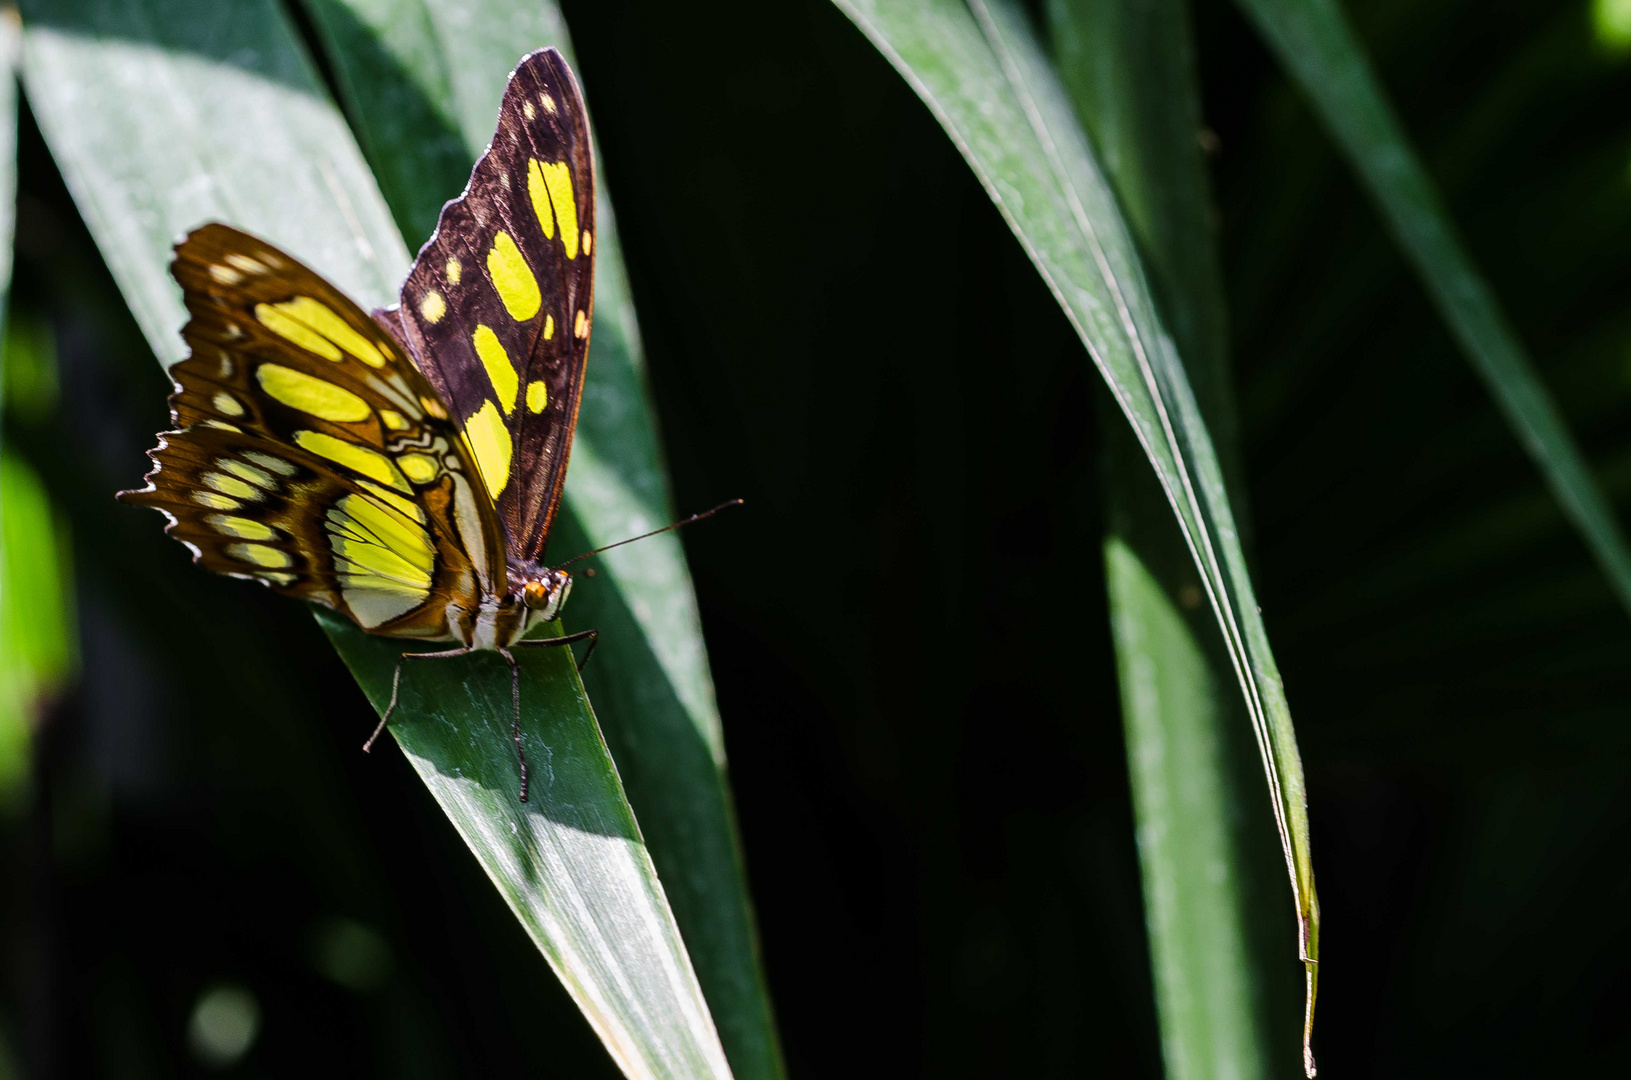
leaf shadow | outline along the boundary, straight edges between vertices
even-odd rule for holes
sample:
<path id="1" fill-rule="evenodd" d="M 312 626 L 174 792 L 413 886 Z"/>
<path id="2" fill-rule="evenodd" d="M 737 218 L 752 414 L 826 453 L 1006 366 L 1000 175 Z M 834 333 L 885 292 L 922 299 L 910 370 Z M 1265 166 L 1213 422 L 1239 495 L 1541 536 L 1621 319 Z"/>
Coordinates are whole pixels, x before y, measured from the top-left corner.
<path id="1" fill-rule="evenodd" d="M 452 74 L 432 26 L 418 25 L 424 71 L 417 74 L 381 42 L 378 32 L 359 19 L 352 6 L 338 0 L 302 0 L 296 5 L 309 18 L 309 36 L 328 75 L 332 91 L 359 142 L 392 215 L 410 248 L 415 251 L 431 236 L 445 202 L 458 196 L 469 178 L 474 157 L 453 117 Z M 402 4 L 396 17 L 399 23 L 425 20 L 421 5 Z"/>
<path id="2" fill-rule="evenodd" d="M 113 39 L 164 52 L 192 54 L 203 60 L 275 82 L 302 93 L 314 95 L 324 92 L 320 79 L 304 53 L 266 48 L 254 31 L 287 17 L 275 4 L 260 0 L 261 15 L 245 10 L 250 2 L 193 4 L 190 18 L 155 17 L 153 0 L 21 0 L 20 9 L 28 28 L 101 41 Z"/>

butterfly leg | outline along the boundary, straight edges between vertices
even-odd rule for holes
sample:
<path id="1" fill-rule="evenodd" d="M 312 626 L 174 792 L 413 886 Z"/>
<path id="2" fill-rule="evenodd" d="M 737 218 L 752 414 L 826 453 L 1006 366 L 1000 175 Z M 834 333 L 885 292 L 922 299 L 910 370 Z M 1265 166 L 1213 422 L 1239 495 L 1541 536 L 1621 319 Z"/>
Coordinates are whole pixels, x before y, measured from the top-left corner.
<path id="1" fill-rule="evenodd" d="M 520 802 L 528 802 L 529 773 L 522 742 L 520 697 L 521 689 L 521 678 L 519 665 L 508 648 L 501 647 L 497 650 L 511 666 L 512 672 L 513 737 L 521 773 Z M 512 642 L 514 646 L 546 647 L 569 646 L 577 641 L 588 640 L 589 645 L 577 667 L 580 672 L 591 654 L 598 639 L 598 629 L 591 629 L 562 637 Z"/>
<path id="2" fill-rule="evenodd" d="M 371 752 L 372 746 L 385 729 L 397 705 L 401 675 L 404 662 L 410 659 L 435 659 L 450 658 L 465 655 L 471 651 L 467 646 L 456 649 L 433 652 L 404 652 L 400 656 L 393 675 L 391 699 L 377 726 L 362 746 L 363 752 Z"/>
<path id="3" fill-rule="evenodd" d="M 589 644 L 582 657 L 576 664 L 579 673 L 584 669 L 598 641 L 598 629 L 590 629 L 572 634 L 554 638 L 546 638 L 516 641 L 512 645 L 540 648 L 545 648 L 570 645 L 579 641 L 588 640 Z"/>
<path id="4" fill-rule="evenodd" d="M 508 648 L 499 647 L 498 651 L 511 666 L 512 674 L 512 700 L 513 714 L 512 735 L 519 763 L 520 773 L 520 791 L 519 800 L 524 803 L 528 801 L 529 779 L 529 772 L 522 741 L 520 696 L 521 692 L 521 675 L 519 665 Z"/>

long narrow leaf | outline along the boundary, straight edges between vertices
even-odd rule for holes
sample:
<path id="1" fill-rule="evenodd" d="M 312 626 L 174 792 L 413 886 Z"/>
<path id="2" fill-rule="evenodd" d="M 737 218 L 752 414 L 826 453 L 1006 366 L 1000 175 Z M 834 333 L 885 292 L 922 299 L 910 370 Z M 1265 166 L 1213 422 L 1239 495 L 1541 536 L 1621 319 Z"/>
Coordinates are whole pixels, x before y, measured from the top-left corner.
<path id="1" fill-rule="evenodd" d="M 1411 146 L 1345 16 L 1334 0 L 1237 0 L 1301 88 L 1361 178 L 1448 325 L 1565 512 L 1579 530 L 1623 605 L 1631 610 L 1631 546 L 1548 390 L 1540 379 L 1490 287 L 1463 248 L 1435 186 Z"/>
<path id="2" fill-rule="evenodd" d="M 1306 965 L 1305 1070 L 1314 1071 L 1309 1048 L 1318 956 L 1318 909 L 1313 880 L 1302 769 L 1283 689 L 1256 605 L 1217 458 L 1182 367 L 1155 313 L 1134 245 L 1059 82 L 1046 62 L 1022 13 L 1008 2 L 943 0 L 835 0 L 923 98 L 964 156 L 1071 321 L 1131 425 L 1176 516 L 1223 635 L 1261 753 L 1297 912 L 1300 956 Z"/>
<path id="3" fill-rule="evenodd" d="M 364 304 L 385 301 L 407 268 L 407 250 L 344 120 L 325 93 L 282 10 L 267 0 L 231 4 L 40 0 L 25 7 L 24 85 L 74 198 L 157 354 L 168 361 L 179 357 L 182 308 L 164 269 L 175 234 L 216 217 L 264 235 L 309 262 Z M 673 918 L 581 688 L 558 657 L 541 656 L 526 662 L 523 700 L 528 752 L 538 771 L 532 803 L 519 805 L 509 727 L 509 673 L 483 657 L 416 666 L 404 679 L 404 712 L 391 728 L 413 764 L 627 1074 L 634 1077 L 729 1076 L 729 1069 Z M 335 619 L 323 622 L 367 692 L 379 704 L 399 650 Z"/>
<path id="4" fill-rule="evenodd" d="M 1238 833 L 1255 819 L 1243 812 L 1254 798 L 1237 767 L 1251 731 L 1238 695 L 1231 692 L 1228 657 L 1195 601 L 1194 568 L 1157 482 L 1139 463 L 1143 453 L 1124 425 L 1105 424 L 1106 574 L 1166 1075 L 1180 1080 L 1263 1077 L 1288 1056 L 1274 1054 L 1251 934 L 1248 887 L 1257 880 Z M 1200 141 L 1199 101 L 1185 0 L 1125 4 L 1116 0 L 1050 0 L 1048 14 L 1056 61 L 1123 208 L 1208 425 L 1226 465 L 1239 457 L 1226 348 L 1225 304 Z M 1238 514 L 1241 484 L 1230 483 Z"/>
<path id="5" fill-rule="evenodd" d="M 603 632 L 587 684 L 698 972 L 735 1075 L 744 1080 L 774 1080 L 784 1072 L 763 977 L 724 768 L 724 745 L 694 598 L 678 537 L 669 533 L 597 559 L 602 574 L 577 586 L 566 619 L 572 629 L 598 626 Z M 427 238 L 442 204 L 459 192 L 490 136 L 506 74 L 523 50 L 551 44 L 572 55 L 558 8 L 546 0 L 306 0 L 347 107 L 397 222 L 413 244 Z M 606 185 L 601 182 L 597 199 L 596 316 L 583 415 L 567 480 L 561 542 L 593 547 L 615 542 L 674 519 L 645 385 L 643 352 Z"/>

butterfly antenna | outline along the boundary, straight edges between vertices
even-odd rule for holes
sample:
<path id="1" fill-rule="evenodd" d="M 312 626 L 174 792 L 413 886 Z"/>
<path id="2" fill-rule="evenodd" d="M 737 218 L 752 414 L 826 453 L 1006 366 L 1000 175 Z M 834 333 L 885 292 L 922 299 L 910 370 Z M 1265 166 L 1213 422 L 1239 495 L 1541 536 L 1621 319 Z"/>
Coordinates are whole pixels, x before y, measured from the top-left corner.
<path id="1" fill-rule="evenodd" d="M 655 530 L 586 552 L 560 563 L 555 569 L 560 569 L 602 552 L 680 528 L 715 515 L 725 509 L 740 505 L 745 501 L 740 498 L 736 498 L 709 509 Z"/>

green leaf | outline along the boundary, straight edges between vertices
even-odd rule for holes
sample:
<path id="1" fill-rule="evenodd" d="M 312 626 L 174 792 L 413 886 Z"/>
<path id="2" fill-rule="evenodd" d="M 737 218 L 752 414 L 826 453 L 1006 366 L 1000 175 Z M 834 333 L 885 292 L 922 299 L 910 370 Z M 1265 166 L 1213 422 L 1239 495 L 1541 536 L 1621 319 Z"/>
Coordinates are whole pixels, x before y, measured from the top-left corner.
<path id="1" fill-rule="evenodd" d="M 599 627 L 603 635 L 585 679 L 684 935 L 735 1075 L 743 1080 L 773 1080 L 785 1074 L 758 954 L 757 939 L 726 778 L 723 738 L 695 601 L 678 536 L 670 533 L 599 556 L 597 578 L 578 582 L 565 617 L 570 629 Z M 522 50 L 551 44 L 572 55 L 559 10 L 546 0 L 305 0 L 352 120 L 401 231 L 417 243 L 428 237 L 443 203 L 458 194 L 492 133 L 505 78 Z M 607 187 L 598 182 L 595 325 L 585 398 L 554 550 L 567 555 L 634 536 L 675 519 L 645 384 L 645 362 Z"/>
<path id="2" fill-rule="evenodd" d="M 511 672 L 496 652 L 407 666 L 402 678 L 405 716 L 390 727 L 396 739 L 624 1072 L 631 1077 L 726 1077 L 731 1076 L 655 871 L 567 648 L 515 650 L 522 669 L 524 741 L 532 775 L 529 803 L 518 801 L 516 758 L 511 738 Z M 387 704 L 402 644 L 360 632 L 344 620 L 322 611 L 318 617 L 377 709 Z M 547 1047 L 539 1047 L 539 1061 L 547 1061 Z"/>
<path id="3" fill-rule="evenodd" d="M 1250 888 L 1272 880 L 1246 857 L 1244 831 L 1259 820 L 1248 812 L 1257 797 L 1239 763 L 1251 755 L 1249 728 L 1239 696 L 1230 690 L 1229 660 L 1199 601 L 1194 566 L 1159 486 L 1141 463 L 1142 451 L 1125 425 L 1105 424 L 1106 574 L 1165 1070 L 1173 1078 L 1261 1077 L 1290 1056 L 1274 1053 L 1259 961 L 1254 955 Z M 1238 429 L 1226 353 L 1225 307 L 1211 203 L 1199 138 L 1202 124 L 1186 4 L 1181 0 L 1050 0 L 1047 10 L 1057 65 L 1119 199 L 1209 429 L 1214 435 L 1239 506 Z"/>
<path id="4" fill-rule="evenodd" d="M 950 0 L 835 0 L 917 91 L 958 147 L 1071 321 L 1130 424 L 1174 512 L 1223 636 L 1261 754 L 1298 916 L 1299 953 L 1306 966 L 1305 1068 L 1314 1068 L 1307 1046 L 1316 987 L 1319 921 L 1310 856 L 1303 775 L 1287 703 L 1252 590 L 1217 456 L 1173 343 L 1161 327 L 1133 242 L 1057 78 L 1044 58 L 1024 17 L 1011 3 Z"/>
<path id="5" fill-rule="evenodd" d="M 1359 175 L 1450 328 L 1563 509 L 1576 526 L 1624 606 L 1631 610 L 1631 550 L 1612 510 L 1545 385 L 1540 380 L 1491 289 L 1462 246 L 1436 188 L 1409 143 L 1341 9 L 1331 0 L 1238 0 L 1306 96 Z"/>
<path id="6" fill-rule="evenodd" d="M 231 4 L 145 0 L 35 0 L 25 6 L 23 80 L 40 125 L 76 202 L 150 343 L 163 359 L 180 358 L 183 309 L 165 270 L 174 236 L 205 220 L 222 219 L 267 237 L 309 263 L 366 306 L 388 301 L 408 267 L 407 250 L 345 121 L 326 94 L 282 9 L 268 0 Z M 520 807 L 510 729 L 509 673 L 483 656 L 409 666 L 403 677 L 404 712 L 393 727 L 405 752 L 627 1074 L 634 1077 L 729 1076 L 728 1066 L 685 949 L 580 685 L 559 670 L 565 655 L 526 657 L 523 697 L 527 747 L 537 773 L 534 802 Z M 376 705 L 395 665 L 396 647 L 335 619 L 324 624 Z M 589 398 L 585 413 L 606 405 Z"/>
<path id="7" fill-rule="evenodd" d="M 1202 120 L 1187 6 L 1177 0 L 1148 0 L 1132 5 L 1105 0 L 1049 0 L 1047 8 L 1056 61 L 1064 84 L 1090 134 L 1135 239 L 1153 290 L 1226 469 L 1231 496 L 1238 511 L 1244 486 L 1239 465 L 1239 425 L 1228 358 L 1227 316 L 1212 205 L 1201 148 Z"/>

